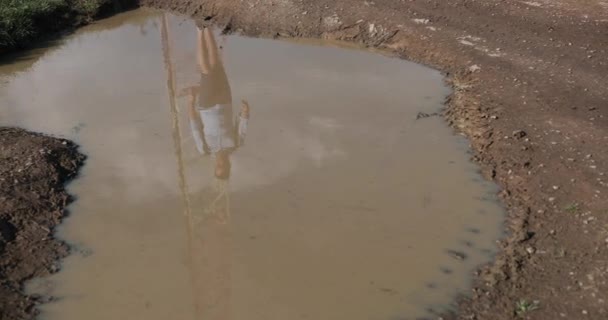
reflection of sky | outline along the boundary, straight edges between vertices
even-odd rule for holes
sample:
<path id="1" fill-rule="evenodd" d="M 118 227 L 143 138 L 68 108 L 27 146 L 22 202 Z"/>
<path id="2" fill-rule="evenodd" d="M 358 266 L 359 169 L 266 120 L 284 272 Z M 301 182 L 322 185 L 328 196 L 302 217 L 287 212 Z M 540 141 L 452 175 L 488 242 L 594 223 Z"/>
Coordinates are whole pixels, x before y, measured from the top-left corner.
<path id="1" fill-rule="evenodd" d="M 233 157 L 234 172 L 232 183 L 234 190 L 245 189 L 260 185 L 267 185 L 287 176 L 295 170 L 301 162 L 310 162 L 317 167 L 321 167 L 325 161 L 346 157 L 346 152 L 339 147 L 326 142 L 322 139 L 322 135 L 333 135 L 336 131 L 334 127 L 327 128 L 313 120 L 321 118 L 311 117 L 309 123 L 304 123 L 304 129 L 288 130 L 280 134 L 267 134 L 268 139 L 264 141 L 264 145 L 258 146 L 256 141 L 251 141 L 247 147 L 256 150 L 242 155 L 237 152 Z M 269 157 L 278 160 L 269 162 L 267 157 L 259 157 L 255 154 L 259 152 L 263 152 L 267 154 L 273 154 Z M 331 119 L 320 119 L 331 123 L 335 122 Z M 280 119 L 268 119 L 265 121 L 280 121 Z M 271 150 L 262 150 L 266 147 Z"/>
<path id="2" fill-rule="evenodd" d="M 235 265 L 235 273 L 245 297 L 241 313 L 257 308 L 285 313 L 284 319 L 296 317 L 297 306 L 309 312 L 369 312 L 367 302 L 385 312 L 419 302 L 399 296 L 378 296 L 374 286 L 393 286 L 419 292 L 425 281 L 437 280 L 439 262 L 448 264 L 457 276 L 440 279 L 447 288 L 423 296 L 422 300 L 463 287 L 464 277 L 480 260 L 480 254 L 471 250 L 469 260 L 455 263 L 445 252 L 446 247 L 462 250 L 456 245 L 465 235 L 482 244 L 492 243 L 499 226 L 494 215 L 477 216 L 479 208 L 497 209 L 472 199 L 485 191 L 471 181 L 473 166 L 449 130 L 436 118 L 415 122 L 416 112 L 436 110 L 448 91 L 441 84 L 441 76 L 418 65 L 358 51 L 306 46 L 268 40 L 253 40 L 235 36 L 226 38 L 224 59 L 237 114 L 241 99 L 247 99 L 252 107 L 246 144 L 232 155 L 233 172 L 230 185 L 233 195 L 235 258 L 244 263 Z M 0 114 L 10 117 L 1 121 L 75 139 L 89 157 L 82 177 L 70 186 L 80 199 L 73 204 L 74 213 L 64 225 L 67 238 L 90 245 L 99 255 L 73 263 L 71 271 L 57 274 L 78 291 L 93 288 L 81 301 L 62 300 L 75 308 L 101 308 L 100 317 L 125 311 L 112 307 L 114 302 L 138 309 L 134 292 L 148 298 L 158 292 L 160 311 L 188 313 L 184 291 L 162 287 L 176 285 L 184 279 L 182 214 L 177 161 L 159 31 L 151 21 L 145 35 L 137 25 L 124 26 L 120 30 L 83 33 L 44 57 L 28 72 L 17 75 L 6 87 L 0 88 Z M 191 137 L 184 98 L 178 100 L 183 165 L 194 212 L 208 194 L 197 192 L 213 185 L 214 158 L 198 155 Z M 192 23 L 172 17 L 173 53 L 179 88 L 198 84 L 199 77 L 195 61 L 195 29 Z M 472 236 L 464 234 L 467 226 L 486 226 L 488 231 Z M 108 295 L 105 309 L 88 294 Z M 146 319 L 163 319 L 163 313 L 147 310 L 152 314 Z M 323 308 L 306 308 L 314 299 Z M 99 272 L 99 279 L 89 277 L 92 268 Z M 292 296 L 275 297 L 283 289 Z M 330 319 L 353 319 L 348 316 L 335 316 Z M 384 280 L 370 285 L 372 278 Z M 170 275 L 159 280 L 158 273 Z M 77 272 L 83 279 L 71 278 Z M 344 302 L 336 304 L 333 295 Z"/>
<path id="3" fill-rule="evenodd" d="M 270 115 L 268 119 L 259 119 L 261 115 L 254 115 L 250 125 L 253 129 L 244 146 L 236 151 L 231 157 L 233 172 L 231 179 L 231 190 L 236 191 L 248 190 L 258 186 L 271 184 L 294 173 L 300 165 L 309 163 L 316 167 L 320 167 L 327 161 L 346 159 L 346 151 L 337 144 L 332 142 L 330 137 L 336 134 L 339 126 L 335 120 L 327 118 L 311 117 L 302 121 L 290 123 L 289 129 L 277 132 L 275 127 L 257 126 L 257 123 L 281 122 L 282 118 Z M 187 176 L 191 192 L 195 192 L 209 185 L 212 180 L 213 158 L 209 157 L 202 158 L 193 152 L 194 146 L 191 137 L 186 137 L 187 166 L 190 173 Z"/>
<path id="4" fill-rule="evenodd" d="M 82 150 L 91 156 L 88 164 L 105 177 L 95 186 L 99 196 L 113 197 L 119 189 L 133 199 L 157 192 L 162 193 L 176 192 L 175 164 L 164 67 L 162 62 L 160 36 L 156 25 L 149 21 L 145 36 L 138 26 L 124 26 L 121 32 L 101 31 L 70 38 L 63 47 L 44 56 L 32 67 L 33 72 L 18 74 L 0 93 L 4 112 L 10 117 L 3 122 L 74 139 L 82 144 Z M 330 159 L 346 156 L 347 152 L 330 137 L 341 130 L 341 113 L 333 111 L 341 107 L 355 107 L 366 99 L 352 95 L 351 91 L 368 91 L 374 85 L 376 91 L 395 90 L 400 86 L 388 80 L 398 74 L 407 77 L 406 68 L 419 68 L 389 59 L 358 52 L 316 47 L 302 47 L 292 44 L 231 37 L 217 40 L 226 45 L 224 58 L 237 110 L 242 97 L 248 99 L 253 108 L 246 148 L 256 150 L 239 151 L 233 156 L 234 176 L 232 186 L 236 189 L 271 183 L 295 169 L 301 161 L 309 161 L 318 166 Z M 195 29 L 190 22 L 180 23 L 176 17 L 171 25 L 173 52 L 179 87 L 197 84 L 198 76 L 195 66 Z M 191 141 L 185 116 L 185 100 L 180 98 L 182 137 L 186 147 Z M 211 180 L 213 161 L 206 161 L 207 171 L 192 187 Z M 421 76 L 431 82 L 439 77 L 433 73 Z M 379 60 L 378 64 L 370 65 L 369 58 Z M 84 170 L 84 176 L 94 173 Z M 269 157 L 277 160 L 269 163 Z"/>

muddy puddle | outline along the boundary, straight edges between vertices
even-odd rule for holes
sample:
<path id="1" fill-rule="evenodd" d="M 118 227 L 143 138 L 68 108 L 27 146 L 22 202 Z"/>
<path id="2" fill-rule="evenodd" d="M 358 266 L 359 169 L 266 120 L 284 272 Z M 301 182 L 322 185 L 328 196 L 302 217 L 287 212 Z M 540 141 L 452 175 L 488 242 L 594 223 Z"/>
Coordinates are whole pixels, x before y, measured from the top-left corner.
<path id="1" fill-rule="evenodd" d="M 141 9 L 95 23 L 36 56 L 0 66 L 0 112 L 2 125 L 14 125 L 75 140 L 89 157 L 80 177 L 68 186 L 77 199 L 70 207 L 70 215 L 56 233 L 73 246 L 73 254 L 60 264 L 61 271 L 47 279 L 30 281 L 29 292 L 54 295 L 55 300 L 42 306 L 40 319 L 248 319 L 252 320 L 295 319 L 415 319 L 449 307 L 456 295 L 467 291 L 474 267 L 490 259 L 501 231 L 502 209 L 494 202 L 495 187 L 483 181 L 470 161 L 466 140 L 454 135 L 439 117 L 416 117 L 439 111 L 448 92 L 439 73 L 416 64 L 359 50 L 289 42 L 220 35 L 181 17 Z"/>

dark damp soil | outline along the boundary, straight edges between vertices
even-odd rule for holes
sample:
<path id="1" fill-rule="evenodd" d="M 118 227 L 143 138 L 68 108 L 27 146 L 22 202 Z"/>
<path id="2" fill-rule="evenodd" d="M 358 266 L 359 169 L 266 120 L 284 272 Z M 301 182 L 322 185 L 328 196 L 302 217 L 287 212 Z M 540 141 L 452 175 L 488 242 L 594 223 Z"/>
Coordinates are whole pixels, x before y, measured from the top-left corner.
<path id="1" fill-rule="evenodd" d="M 63 243 L 53 238 L 52 233 L 56 225 L 60 223 L 65 214 L 65 206 L 72 200 L 64 189 L 64 184 L 75 176 L 84 159 L 72 142 L 12 128 L 0 128 L 0 320 L 33 319 L 36 314 L 35 306 L 44 301 L 45 297 L 27 296 L 22 291 L 24 282 L 29 279 L 50 274 L 58 270 L 57 261 L 68 254 L 68 247 Z"/>
<path id="2" fill-rule="evenodd" d="M 390 0 L 359 1 L 345 0 L 142 0 L 142 4 L 192 16 L 201 23 L 219 25 L 226 33 L 237 32 L 254 36 L 279 37 L 312 37 L 352 41 L 434 67 L 444 72 L 455 93 L 447 101 L 443 114 L 450 125 L 470 139 L 474 160 L 479 164 L 485 177 L 501 186 L 500 198 L 509 212 L 505 226 L 509 235 L 499 243 L 501 252 L 492 263 L 479 269 L 471 292 L 454 303 L 456 313 L 439 315 L 435 318 L 492 320 L 513 319 L 608 319 L 608 76 L 608 6 L 605 1 L 556 0 L 552 1 Z M 17 129 L 3 128 L 0 132 L 0 233 L 0 319 L 31 319 L 35 314 L 35 305 L 44 299 L 24 295 L 20 290 L 25 279 L 54 272 L 56 260 L 67 254 L 66 246 L 50 238 L 53 227 L 59 222 L 70 199 L 62 185 L 75 175 L 83 159 L 70 142 L 47 137 Z"/>

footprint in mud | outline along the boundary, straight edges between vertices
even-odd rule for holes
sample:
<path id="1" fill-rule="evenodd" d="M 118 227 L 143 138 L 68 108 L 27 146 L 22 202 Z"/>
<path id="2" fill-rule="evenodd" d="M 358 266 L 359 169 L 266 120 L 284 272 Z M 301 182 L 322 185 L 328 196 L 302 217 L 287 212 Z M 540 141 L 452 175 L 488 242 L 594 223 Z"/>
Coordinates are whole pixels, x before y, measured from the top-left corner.
<path id="1" fill-rule="evenodd" d="M 390 295 L 394 295 L 398 294 L 398 291 L 394 289 L 390 288 L 380 288 L 379 290 L 383 293 Z"/>
<path id="2" fill-rule="evenodd" d="M 453 270 L 447 267 L 440 267 L 440 271 L 444 274 L 449 275 L 453 273 Z"/>
<path id="3" fill-rule="evenodd" d="M 422 201 L 422 206 L 423 208 L 427 208 L 431 205 L 432 201 L 432 197 L 431 196 L 427 194 L 428 195 L 424 195 Z"/>
<path id="4" fill-rule="evenodd" d="M 474 243 L 470 241 L 466 240 L 461 241 L 462 244 L 468 248 L 474 248 Z"/>
<path id="5" fill-rule="evenodd" d="M 466 231 L 473 234 L 480 234 L 481 232 L 481 230 L 477 228 L 471 227 L 469 228 L 467 228 Z"/>
<path id="6" fill-rule="evenodd" d="M 45 304 L 59 300 L 58 298 L 48 295 L 36 294 L 32 294 L 34 295 L 30 295 L 30 297 L 35 303 L 40 304 Z"/>
<path id="7" fill-rule="evenodd" d="M 74 126 L 71 128 L 71 132 L 74 134 L 78 134 L 86 125 L 85 124 L 81 122 L 81 123 L 77 124 L 79 125 Z"/>
<path id="8" fill-rule="evenodd" d="M 481 249 L 480 252 L 485 255 L 490 256 L 494 255 L 494 250 L 489 249 L 485 248 L 486 249 Z"/>
<path id="9" fill-rule="evenodd" d="M 439 114 L 438 112 L 430 113 L 418 112 L 417 117 L 416 115 L 416 120 L 432 117 L 440 115 Z"/>
<path id="10" fill-rule="evenodd" d="M 93 253 L 92 249 L 87 248 L 83 246 L 78 245 L 74 245 L 71 249 L 72 252 L 86 258 L 87 257 L 91 256 Z"/>
<path id="11" fill-rule="evenodd" d="M 469 256 L 465 253 L 460 251 L 448 249 L 446 252 L 447 252 L 449 256 L 457 260 L 462 261 L 466 260 L 468 257 Z"/>
<path id="12" fill-rule="evenodd" d="M 437 284 L 433 283 L 434 282 L 430 282 L 426 284 L 426 288 L 431 289 L 437 289 Z"/>
<path id="13" fill-rule="evenodd" d="M 439 317 L 441 315 L 441 311 L 437 310 L 439 309 L 435 307 L 428 307 L 424 310 L 428 313 L 434 316 L 435 317 Z M 423 319 L 432 319 L 430 318 L 420 318 Z"/>

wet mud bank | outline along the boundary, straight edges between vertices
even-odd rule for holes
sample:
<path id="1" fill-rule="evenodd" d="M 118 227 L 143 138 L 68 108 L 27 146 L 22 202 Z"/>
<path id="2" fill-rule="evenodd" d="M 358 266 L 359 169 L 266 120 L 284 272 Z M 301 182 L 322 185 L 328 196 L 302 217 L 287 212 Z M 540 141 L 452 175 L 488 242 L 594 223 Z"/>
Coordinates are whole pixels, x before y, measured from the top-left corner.
<path id="1" fill-rule="evenodd" d="M 501 252 L 492 264 L 480 268 L 471 296 L 460 299 L 457 306 L 458 314 L 442 316 L 451 319 L 510 319 L 523 317 L 533 319 L 603 319 L 607 317 L 608 271 L 605 263 L 608 258 L 608 208 L 606 175 L 608 131 L 607 88 L 608 63 L 606 59 L 608 43 L 602 40 L 608 30 L 608 10 L 603 2 L 547 1 L 536 2 L 408 1 L 385 0 L 369 1 L 253 1 L 145 0 L 141 4 L 192 16 L 202 24 L 212 24 L 223 28 L 224 32 L 267 37 L 311 37 L 352 41 L 431 66 L 445 73 L 454 93 L 447 101 L 444 116 L 455 129 L 469 138 L 474 152 L 473 158 L 480 166 L 484 176 L 502 186 L 500 196 L 509 213 L 506 225 L 509 236 L 500 242 Z"/>
<path id="2" fill-rule="evenodd" d="M 53 238 L 52 233 L 66 213 L 63 208 L 73 200 L 64 189 L 64 184 L 75 177 L 85 157 L 77 151 L 77 147 L 70 141 L 50 137 L 13 128 L 0 128 L 0 288 L 0 318 L 4 320 L 23 319 L 33 319 L 37 313 L 35 306 L 44 302 L 48 297 L 27 296 L 23 292 L 23 283 L 31 278 L 44 276 L 58 271 L 58 261 L 70 252 L 66 244 Z"/>

